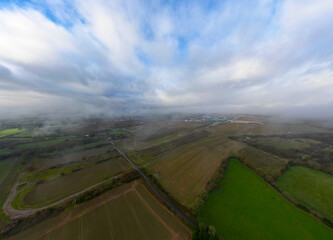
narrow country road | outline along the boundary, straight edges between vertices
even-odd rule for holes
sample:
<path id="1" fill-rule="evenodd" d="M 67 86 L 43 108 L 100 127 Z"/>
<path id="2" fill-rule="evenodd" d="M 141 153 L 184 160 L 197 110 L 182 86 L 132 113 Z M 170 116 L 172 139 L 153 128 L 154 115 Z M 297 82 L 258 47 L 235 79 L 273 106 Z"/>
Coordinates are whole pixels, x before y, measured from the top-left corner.
<path id="1" fill-rule="evenodd" d="M 4 212 L 9 218 L 14 219 L 26 218 L 34 214 L 39 211 L 44 210 L 48 208 L 56 206 L 70 199 L 90 190 L 107 182 L 113 179 L 121 176 L 121 174 L 112 177 L 90 186 L 78 192 L 76 192 L 58 201 L 42 207 L 36 208 L 30 208 L 21 210 L 13 208 L 12 204 L 11 204 L 14 199 L 16 195 L 16 190 L 19 183 L 19 180 L 22 175 L 23 174 L 20 174 L 17 181 L 15 183 L 12 187 L 8 196 L 3 206 L 3 210 Z"/>
<path id="2" fill-rule="evenodd" d="M 182 218 L 193 226 L 197 226 L 197 224 L 176 206 L 169 200 L 165 197 L 163 193 L 159 191 L 139 168 L 123 153 L 120 149 L 116 147 L 113 141 L 109 141 L 109 143 L 113 145 L 113 146 L 129 163 L 135 170 L 137 170 L 144 179 L 148 185 L 160 199 L 164 202 L 175 212 Z"/>
<path id="3" fill-rule="evenodd" d="M 44 210 L 48 208 L 56 206 L 68 200 L 92 189 L 122 175 L 120 174 L 112 177 L 93 185 L 78 192 L 72 194 L 58 201 L 42 207 L 34 208 L 30 208 L 21 210 L 13 208 L 12 203 L 17 193 L 16 190 L 19 184 L 19 180 L 23 173 L 21 173 L 15 183 L 10 190 L 10 192 L 3 206 L 3 211 L 9 218 L 14 219 L 26 218 L 34 214 L 39 211 Z M 168 199 L 164 195 L 164 194 L 157 189 L 143 172 L 123 153 L 119 148 L 115 146 L 114 142 L 109 140 L 108 142 L 113 145 L 113 146 L 128 162 L 133 168 L 133 169 L 137 170 L 144 179 L 147 184 L 156 195 L 175 212 L 183 219 L 189 223 L 193 226 L 197 226 L 197 224 L 182 211 L 176 206 Z"/>

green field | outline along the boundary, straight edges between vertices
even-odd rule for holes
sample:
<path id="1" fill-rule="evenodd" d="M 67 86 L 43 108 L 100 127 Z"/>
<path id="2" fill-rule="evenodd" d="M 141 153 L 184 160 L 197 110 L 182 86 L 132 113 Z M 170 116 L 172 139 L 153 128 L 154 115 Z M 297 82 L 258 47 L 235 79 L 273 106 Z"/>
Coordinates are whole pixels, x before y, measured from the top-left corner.
<path id="1" fill-rule="evenodd" d="M 261 148 L 273 147 L 278 150 L 280 151 L 295 150 L 301 150 L 306 149 L 310 147 L 310 143 L 317 144 L 321 143 L 313 140 L 301 139 L 285 139 L 278 137 L 267 137 L 263 138 L 257 138 L 255 142 L 257 145 L 261 146 Z"/>
<path id="2" fill-rule="evenodd" d="M 14 129 L 8 129 L 0 131 L 0 138 L 15 134 L 20 132 L 21 130 L 17 128 L 12 128 Z"/>
<path id="3" fill-rule="evenodd" d="M 100 163 L 94 165 L 72 173 L 67 174 L 64 176 L 59 176 L 55 178 L 49 179 L 37 185 L 30 191 L 26 195 L 23 199 L 23 203 L 26 205 L 39 205 L 48 203 L 64 197 L 72 193 L 76 192 L 101 181 L 105 179 L 114 175 L 119 174 L 123 171 L 129 168 L 129 166 L 126 160 L 122 158 L 116 158 Z M 18 199 L 16 204 L 20 205 Z"/>
<path id="4" fill-rule="evenodd" d="M 66 165 L 61 167 L 45 169 L 42 170 L 40 169 L 33 170 L 25 172 L 25 174 L 20 178 L 20 182 L 22 183 L 29 182 L 35 182 L 42 181 L 48 179 L 57 177 L 61 175 L 62 174 L 68 174 L 76 170 L 81 168 L 82 167 L 78 164 L 76 165 Z"/>
<path id="5" fill-rule="evenodd" d="M 15 179 L 20 166 L 19 161 L 21 160 L 17 159 L 10 159 L 6 160 L 6 163 L 2 163 L 2 167 L 7 168 L 7 170 L 6 171 L 2 171 L 2 176 L 0 180 L 0 233 L 7 222 L 8 224 L 8 219 L 3 212 L 2 208 L 3 204 L 7 197 L 10 188 Z M 0 165 L 0 167 L 0 172 L 2 169 Z"/>
<path id="6" fill-rule="evenodd" d="M 19 144 L 18 143 L 17 148 L 22 149 L 42 148 L 50 147 L 61 143 L 62 143 L 67 140 L 70 140 L 70 138 L 64 138 L 62 137 L 60 138 L 50 140 L 34 142 L 29 143 Z"/>
<path id="7" fill-rule="evenodd" d="M 9 169 L 12 164 L 13 160 L 12 159 L 8 159 L 6 160 L 1 160 L 0 163 L 0 183 L 2 182 L 2 178 L 5 176 Z"/>
<path id="8" fill-rule="evenodd" d="M 0 149 L 0 157 L 10 155 L 12 153 L 11 150 L 7 149 Z"/>
<path id="9" fill-rule="evenodd" d="M 310 211 L 319 213 L 321 216 L 326 218 L 333 222 L 333 176 L 328 174 L 323 173 L 319 171 L 299 166 L 294 166 L 296 167 L 292 167 L 281 176 L 276 182 L 285 195 L 289 198 L 293 200 L 297 203 L 307 207 Z"/>
<path id="10" fill-rule="evenodd" d="M 40 159 L 40 161 L 36 164 L 36 168 L 48 168 L 53 167 L 59 165 L 68 164 L 72 163 L 85 161 L 86 162 L 93 162 L 98 161 L 102 159 L 108 159 L 110 158 L 119 156 L 119 153 L 114 150 L 113 149 L 110 145 L 105 145 L 107 146 L 102 146 L 98 147 L 85 149 L 80 151 L 74 151 L 59 155 L 60 154 L 51 154 L 55 156 L 48 156 Z"/>
<path id="11" fill-rule="evenodd" d="M 55 149 L 47 155 L 51 156 L 60 155 L 64 154 L 83 150 L 97 147 L 108 144 L 103 140 L 97 141 L 89 143 L 83 144 L 79 142 L 83 139 L 82 138 L 66 137 L 60 137 L 55 139 L 49 140 L 19 144 L 16 147 L 21 150 L 32 149 L 46 148 L 56 146 L 62 144 L 61 150 L 57 149 Z M 75 145 L 70 147 L 71 148 L 62 145 L 67 141 L 71 143 L 74 142 Z"/>
<path id="12" fill-rule="evenodd" d="M 153 197 L 139 181 L 137 181 L 123 185 L 104 194 L 69 211 L 64 212 L 58 216 L 47 220 L 8 239 L 24 239 L 28 240 L 37 239 L 61 239 L 65 240 L 80 239 L 125 239 L 180 239 L 191 239 L 191 235 L 188 229 L 177 219 L 157 200 Z"/>
<path id="13" fill-rule="evenodd" d="M 60 151 L 56 151 L 49 154 L 50 156 L 55 155 L 59 155 L 74 152 L 84 150 L 101 146 L 106 145 L 108 144 L 103 140 L 100 141 L 98 141 L 90 143 L 80 145 L 76 146 L 73 147 L 69 149 L 65 149 Z"/>
<path id="14" fill-rule="evenodd" d="M 16 132 L 14 136 L 11 137 L 16 138 L 30 138 L 31 136 L 31 131 L 27 129 L 22 129 L 24 130 L 19 130 L 21 131 L 17 133 Z"/>
<path id="15" fill-rule="evenodd" d="M 300 239 L 305 240 L 316 239 L 320 240 L 329 239 L 333 239 L 333 232 L 330 228 L 303 211 L 295 207 L 280 195 L 274 189 L 251 170 L 242 166 L 242 164 L 236 159 L 231 159 L 227 168 L 224 176 L 220 183 L 219 188 L 209 194 L 198 215 L 198 220 L 208 225 L 214 226 L 222 239 L 227 240 L 237 240 L 241 239 L 254 240 L 268 239 L 273 240 L 289 240 Z"/>

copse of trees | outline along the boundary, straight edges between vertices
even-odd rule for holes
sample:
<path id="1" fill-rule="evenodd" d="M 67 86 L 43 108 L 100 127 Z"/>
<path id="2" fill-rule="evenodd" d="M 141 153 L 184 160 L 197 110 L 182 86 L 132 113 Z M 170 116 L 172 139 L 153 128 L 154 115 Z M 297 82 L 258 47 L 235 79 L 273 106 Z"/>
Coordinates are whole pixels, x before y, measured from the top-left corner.
<path id="1" fill-rule="evenodd" d="M 220 240 L 220 239 L 217 234 L 215 228 L 211 226 L 207 226 L 201 223 L 200 223 L 198 227 L 196 229 L 193 235 L 192 239 L 195 240 Z"/>

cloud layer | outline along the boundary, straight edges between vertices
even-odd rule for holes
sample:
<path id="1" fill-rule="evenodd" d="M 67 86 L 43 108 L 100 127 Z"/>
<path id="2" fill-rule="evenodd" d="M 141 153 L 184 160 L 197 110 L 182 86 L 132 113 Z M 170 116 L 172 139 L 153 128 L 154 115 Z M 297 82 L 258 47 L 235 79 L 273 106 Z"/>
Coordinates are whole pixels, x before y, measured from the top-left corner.
<path id="1" fill-rule="evenodd" d="M 333 12 L 332 0 L 240 1 L 159 1 L 83 0 L 71 1 L 53 0 L 0 2 L 0 114 L 48 112 L 79 113 L 137 114 L 143 112 L 187 111 L 246 112 L 271 114 L 278 113 L 329 117 L 333 116 L 327 109 L 333 109 Z"/>

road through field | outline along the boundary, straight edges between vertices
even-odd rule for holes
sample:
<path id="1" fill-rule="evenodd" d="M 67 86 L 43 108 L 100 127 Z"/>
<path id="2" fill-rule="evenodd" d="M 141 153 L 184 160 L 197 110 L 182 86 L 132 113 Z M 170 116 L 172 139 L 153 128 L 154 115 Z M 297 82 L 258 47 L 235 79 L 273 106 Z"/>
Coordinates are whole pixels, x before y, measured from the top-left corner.
<path id="1" fill-rule="evenodd" d="M 197 224 L 183 212 L 177 207 L 169 200 L 157 189 L 143 172 L 126 156 L 120 149 L 116 147 L 113 141 L 109 141 L 109 143 L 113 145 L 113 146 L 129 163 L 135 170 L 137 170 L 144 179 L 153 192 L 165 203 L 175 212 L 182 218 L 193 226 L 197 226 Z"/>
<path id="2" fill-rule="evenodd" d="M 21 210 L 13 208 L 12 203 L 17 193 L 16 190 L 19 184 L 19 180 L 23 173 L 21 173 L 15 183 L 12 187 L 8 196 L 3 206 L 3 211 L 9 218 L 14 219 L 26 218 L 34 214 L 39 211 L 44 210 L 48 208 L 56 206 L 74 197 L 78 196 L 83 193 L 92 189 L 120 176 L 120 175 L 115 176 L 93 185 L 79 192 L 74 193 L 58 201 L 43 207 L 36 208 L 32 208 Z M 169 200 L 157 189 L 143 172 L 123 153 L 119 148 L 115 146 L 114 142 L 110 141 L 108 142 L 113 145 L 113 146 L 129 163 L 133 168 L 133 169 L 137 170 L 144 179 L 153 192 L 165 203 L 175 212 L 182 218 L 193 226 L 197 226 L 197 224 Z"/>
<path id="3" fill-rule="evenodd" d="M 17 193 L 16 189 L 17 189 L 19 182 L 20 177 L 24 174 L 22 173 L 21 173 L 18 178 L 14 185 L 13 185 L 7 198 L 3 206 L 3 210 L 6 215 L 10 218 L 13 219 L 17 219 L 29 217 L 39 211 L 44 210 L 48 208 L 56 206 L 70 199 L 90 190 L 103 184 L 113 179 L 121 176 L 121 174 L 112 177 L 90 186 L 81 191 L 72 194 L 58 201 L 48 205 L 42 207 L 36 208 L 30 208 L 22 210 L 17 209 L 13 208 L 12 204 L 11 204 L 15 197 Z"/>

